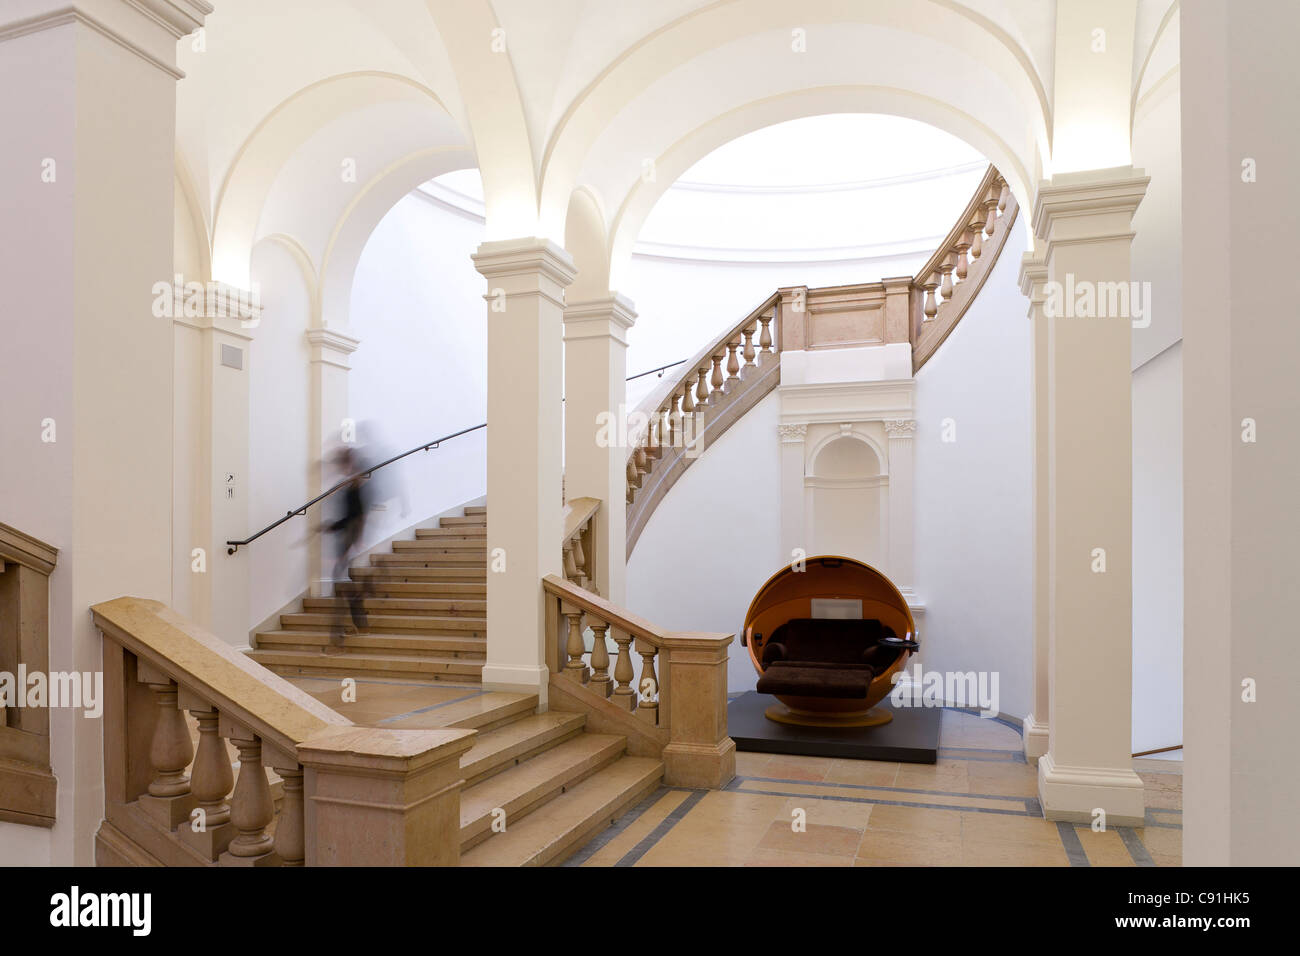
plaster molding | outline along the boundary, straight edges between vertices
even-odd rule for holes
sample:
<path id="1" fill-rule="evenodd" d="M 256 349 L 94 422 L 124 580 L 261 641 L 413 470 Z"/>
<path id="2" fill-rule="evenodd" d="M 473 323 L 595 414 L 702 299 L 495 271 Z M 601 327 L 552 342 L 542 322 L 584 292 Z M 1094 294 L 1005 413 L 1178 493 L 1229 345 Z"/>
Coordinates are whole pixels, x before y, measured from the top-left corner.
<path id="1" fill-rule="evenodd" d="M 904 440 L 912 438 L 917 428 L 917 422 L 913 419 L 888 419 L 883 422 L 888 439 L 895 440 Z"/>
<path id="2" fill-rule="evenodd" d="M 783 423 L 778 425 L 778 433 L 780 438 L 783 443 L 800 443 L 805 441 L 808 425 L 792 423 L 787 424 Z"/>
<path id="3" fill-rule="evenodd" d="M 1150 180 L 1141 170 L 1133 167 L 1117 167 L 1113 169 L 1061 174 L 1040 184 L 1035 200 L 1032 224 L 1034 235 L 1041 240 L 1049 239 L 1058 244 L 1064 240 L 1085 240 L 1100 237 L 1098 233 L 1085 229 L 1077 235 L 1059 236 L 1054 234 L 1061 224 L 1073 220 L 1112 216 L 1128 222 L 1144 197 Z M 1122 238 L 1108 235 L 1114 230 L 1102 230 L 1111 238 Z"/>
<path id="4" fill-rule="evenodd" d="M 609 337 L 623 345 L 627 344 L 626 331 L 635 324 L 637 314 L 631 300 L 616 292 L 606 297 L 564 304 L 564 341 Z"/>
<path id="5" fill-rule="evenodd" d="M 310 361 L 314 364 L 329 364 L 346 370 L 351 368 L 347 357 L 361 345 L 360 340 L 328 328 L 307 329 L 305 335 L 310 347 Z"/>

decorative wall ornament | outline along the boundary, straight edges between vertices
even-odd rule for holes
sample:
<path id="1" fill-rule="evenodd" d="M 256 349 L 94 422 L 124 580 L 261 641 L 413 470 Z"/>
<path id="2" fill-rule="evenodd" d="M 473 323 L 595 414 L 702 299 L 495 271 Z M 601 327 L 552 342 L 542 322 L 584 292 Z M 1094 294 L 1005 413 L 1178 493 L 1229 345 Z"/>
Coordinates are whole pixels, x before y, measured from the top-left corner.
<path id="1" fill-rule="evenodd" d="M 916 420 L 884 420 L 885 430 L 889 438 L 911 438 L 916 429 Z"/>
<path id="2" fill-rule="evenodd" d="M 779 424 L 778 427 L 779 436 L 783 442 L 801 442 L 805 440 L 808 426 L 805 424 Z"/>

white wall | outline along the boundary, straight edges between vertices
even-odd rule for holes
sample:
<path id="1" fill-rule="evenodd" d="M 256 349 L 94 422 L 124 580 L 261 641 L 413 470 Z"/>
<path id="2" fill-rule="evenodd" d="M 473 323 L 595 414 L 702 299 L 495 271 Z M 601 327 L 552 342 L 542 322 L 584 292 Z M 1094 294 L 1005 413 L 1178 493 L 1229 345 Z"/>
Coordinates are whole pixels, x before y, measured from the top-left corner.
<path id="1" fill-rule="evenodd" d="M 1183 635 L 1182 288 L 1181 126 L 1179 80 L 1177 74 L 1146 97 L 1137 110 L 1133 139 L 1134 164 L 1144 169 L 1150 179 L 1147 194 L 1134 216 L 1133 279 L 1151 283 L 1151 325 L 1133 332 L 1133 753 L 1182 744 Z"/>
<path id="2" fill-rule="evenodd" d="M 741 633 L 747 608 L 761 585 L 783 565 L 780 547 L 780 445 L 778 437 L 779 395 L 774 392 L 752 409 L 686 470 L 660 503 L 642 533 L 626 568 L 628 609 L 667 629 Z M 728 688 L 731 692 L 753 689 L 757 679 L 747 652 L 737 641 L 729 649 Z"/>
<path id="3" fill-rule="evenodd" d="M 309 498 L 309 423 L 311 419 L 309 349 L 305 334 L 310 318 L 309 293 L 299 265 L 287 248 L 275 241 L 264 241 L 253 250 L 252 277 L 261 289 L 263 314 L 249 352 L 250 421 L 249 426 L 249 533 L 267 525 Z M 250 573 L 249 627 L 254 627 L 305 591 L 308 579 L 309 517 L 295 517 L 247 547 Z"/>
<path id="4" fill-rule="evenodd" d="M 368 422 L 390 456 L 486 420 L 486 329 L 485 284 L 469 258 L 482 239 L 483 224 L 412 193 L 397 203 L 373 232 L 361 256 L 353 287 L 350 334 L 361 340 L 349 373 L 349 412 L 361 427 L 361 441 Z M 486 494 L 485 433 L 481 430 L 394 464 L 380 472 L 379 494 L 394 493 L 382 510 L 370 512 L 364 538 L 368 547 L 434 515 Z"/>
<path id="5" fill-rule="evenodd" d="M 1133 603 L 1132 748 L 1135 753 L 1182 744 L 1183 657 L 1182 638 L 1183 619 L 1182 346 L 1179 342 L 1133 373 Z"/>
<path id="6" fill-rule="evenodd" d="M 1032 658 L 1032 486 L 1030 325 L 1018 286 L 1019 261 L 1025 249 L 1025 235 L 1016 223 L 993 272 L 958 326 L 916 376 L 915 480 L 917 595 L 925 604 L 921 658 L 927 669 L 943 671 L 995 671 L 999 673 L 1000 711 L 1022 717 L 1029 711 Z M 944 419 L 953 419 L 956 441 L 941 441 Z"/>

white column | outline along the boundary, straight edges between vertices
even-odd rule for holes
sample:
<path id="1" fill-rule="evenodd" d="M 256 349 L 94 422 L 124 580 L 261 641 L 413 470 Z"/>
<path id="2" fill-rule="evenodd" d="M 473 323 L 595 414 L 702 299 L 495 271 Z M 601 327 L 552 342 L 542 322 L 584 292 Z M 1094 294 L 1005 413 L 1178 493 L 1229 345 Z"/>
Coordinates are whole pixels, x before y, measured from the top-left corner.
<path id="1" fill-rule="evenodd" d="M 595 584 L 601 595 L 620 606 L 626 597 L 626 447 L 608 438 L 620 434 L 619 421 L 625 413 L 627 332 L 637 318 L 630 300 L 614 292 L 606 298 L 567 304 L 564 310 L 564 485 L 566 498 L 595 497 L 603 502 L 595 520 Z M 597 441 L 602 434 L 607 440 Z"/>
<path id="2" fill-rule="evenodd" d="M 910 419 L 893 419 L 884 422 L 887 439 L 888 469 L 888 517 L 889 577 L 909 601 L 914 600 L 915 568 L 914 502 L 914 436 L 917 422 Z"/>
<path id="3" fill-rule="evenodd" d="M 1042 258 L 1027 252 L 1021 260 L 1020 287 L 1029 300 L 1028 316 L 1032 324 L 1032 353 L 1033 471 L 1033 637 L 1031 711 L 1024 719 L 1023 730 L 1024 753 L 1028 762 L 1035 764 L 1048 750 L 1050 701 L 1049 654 L 1049 553 L 1048 432 L 1049 416 L 1048 393 L 1048 330 L 1042 307 L 1048 273 Z"/>
<path id="4" fill-rule="evenodd" d="M 488 509 L 488 651 L 482 677 L 485 688 L 537 693 L 544 709 L 549 671 L 545 655 L 545 617 L 541 577 L 561 573 L 563 291 L 575 278 L 572 261 L 562 248 L 544 239 L 526 238 L 482 243 L 472 260 L 487 280 L 488 367 L 487 505 Z"/>
<path id="5" fill-rule="evenodd" d="M 348 372 L 350 368 L 349 356 L 360 346 L 359 340 L 330 329 L 309 329 L 306 333 L 310 351 L 311 375 L 311 419 L 309 425 L 309 447 L 314 458 L 310 466 L 309 497 L 314 497 L 324 491 L 340 478 L 330 458 L 346 438 L 355 437 L 348 433 L 349 415 Z M 312 533 L 309 560 L 309 591 L 314 596 L 327 596 L 333 594 L 333 544 L 328 535 Z M 307 520 L 311 529 L 318 529 L 323 521 L 331 519 L 340 506 L 336 500 L 328 499 L 308 511 Z"/>
<path id="6" fill-rule="evenodd" d="M 780 563 L 787 564 L 793 560 L 795 550 L 799 549 L 807 553 L 809 544 L 807 530 L 805 526 L 805 462 L 807 425 L 800 423 L 785 423 L 777 426 L 781 445 L 781 548 Z"/>
<path id="7" fill-rule="evenodd" d="M 50 582 L 50 670 L 95 672 L 101 669 L 101 645 L 87 610 L 92 604 L 128 594 L 169 602 L 172 585 L 172 321 L 152 314 L 155 286 L 172 281 L 177 38 L 201 26 L 206 5 L 183 2 L 69 4 L 66 0 L 30 0 L 0 6 L 0 250 L 0 289 L 4 290 L 6 319 L 0 366 L 5 398 L 0 423 L 0 497 L 8 522 L 59 549 L 60 559 Z M 51 710 L 52 764 L 59 786 L 57 821 L 47 837 L 51 864 L 93 864 L 93 835 L 103 814 L 102 727 L 75 710 Z"/>
<path id="8" fill-rule="evenodd" d="M 1143 784 L 1131 768 L 1131 606 L 1132 596 L 1130 319 L 1127 308 L 1112 310 L 1122 283 L 1126 293 L 1130 275 L 1131 219 L 1145 192 L 1147 179 L 1130 167 L 1061 175 L 1041 186 L 1035 203 L 1034 228 L 1046 247 L 1048 329 L 1050 690 L 1049 749 L 1038 761 L 1039 797 L 1047 819 L 1091 822 L 1097 809 L 1105 810 L 1107 826 L 1142 824 L 1144 815 Z"/>

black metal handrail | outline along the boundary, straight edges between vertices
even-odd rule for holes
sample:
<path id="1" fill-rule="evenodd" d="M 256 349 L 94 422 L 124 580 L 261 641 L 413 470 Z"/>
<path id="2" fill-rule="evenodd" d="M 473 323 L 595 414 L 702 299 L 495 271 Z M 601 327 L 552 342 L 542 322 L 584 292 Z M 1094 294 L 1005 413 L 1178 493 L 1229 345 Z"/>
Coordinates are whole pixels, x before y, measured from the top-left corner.
<path id="1" fill-rule="evenodd" d="M 227 540 L 227 554 L 232 555 L 241 547 L 249 544 L 295 516 L 305 516 L 309 509 L 346 486 L 358 478 L 370 478 L 373 473 L 386 466 L 416 453 L 436 448 L 443 442 L 486 428 L 486 422 L 441 437 L 423 445 L 413 448 L 347 477 L 339 481 L 328 489 L 247 538 L 239 541 Z M 681 364 L 687 360 L 682 360 L 628 377 L 625 381 L 630 381 L 656 373 L 661 377 L 666 370 Z"/>

